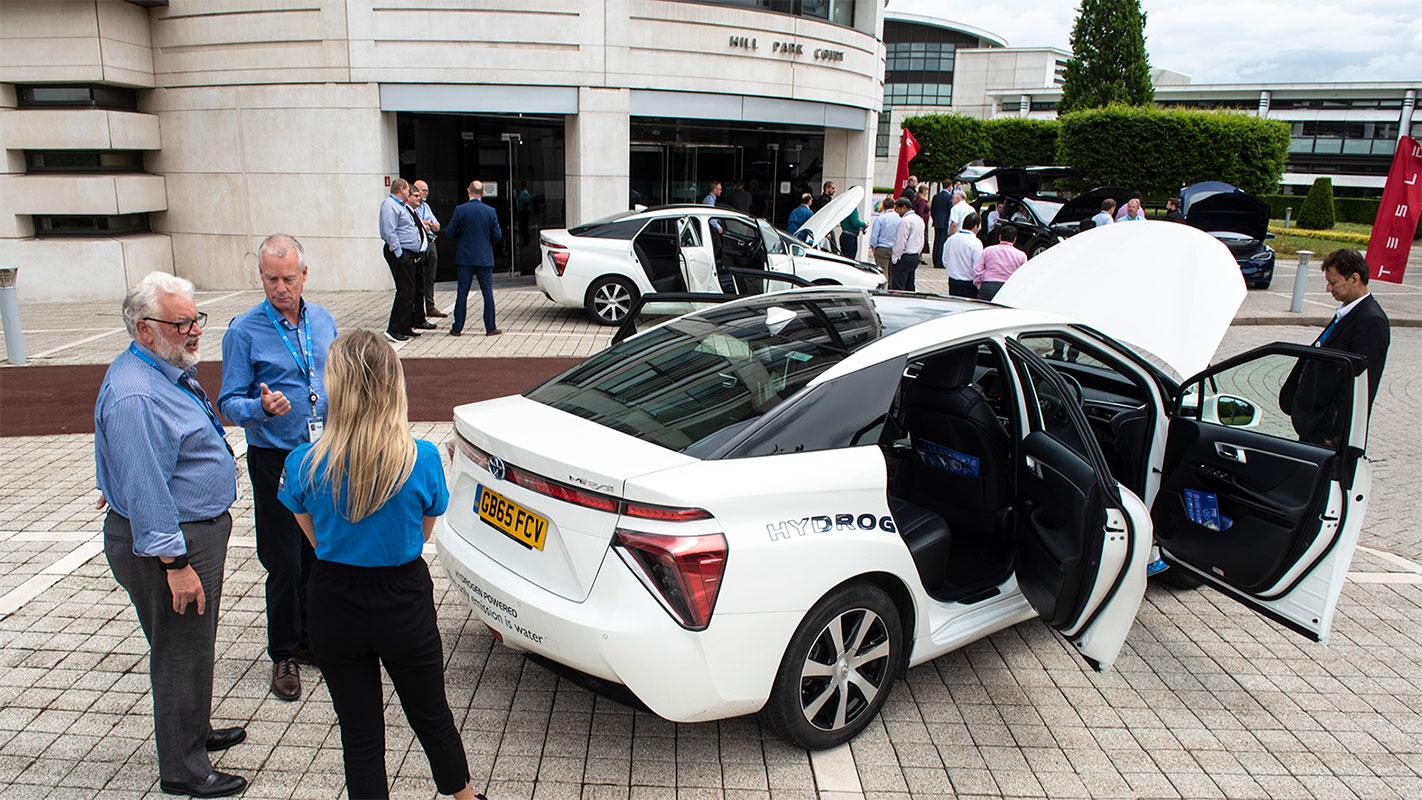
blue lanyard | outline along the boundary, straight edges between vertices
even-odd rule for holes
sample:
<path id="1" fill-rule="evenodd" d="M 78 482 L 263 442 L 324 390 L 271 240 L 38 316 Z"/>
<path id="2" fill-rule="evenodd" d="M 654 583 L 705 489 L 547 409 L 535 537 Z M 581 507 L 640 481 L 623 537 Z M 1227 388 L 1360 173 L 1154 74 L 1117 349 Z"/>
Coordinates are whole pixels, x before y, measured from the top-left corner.
<path id="1" fill-rule="evenodd" d="M 226 432 L 209 402 L 205 401 L 180 381 L 174 381 L 175 385 L 191 398 L 203 410 L 219 436 L 226 445 Z M 167 376 L 157 362 L 139 349 L 135 343 L 131 343 L 129 350 L 133 355 L 163 375 L 165 381 Z"/>
<path id="2" fill-rule="evenodd" d="M 309 314 L 301 313 L 304 329 L 303 351 L 306 358 L 304 363 L 279 320 L 276 313 L 268 301 L 264 300 L 262 306 L 267 317 L 280 336 L 288 351 L 293 358 L 299 371 L 307 380 L 310 400 L 314 414 L 317 401 L 317 394 L 314 388 L 314 380 L 312 366 L 314 362 L 311 346 L 311 330 Z"/>

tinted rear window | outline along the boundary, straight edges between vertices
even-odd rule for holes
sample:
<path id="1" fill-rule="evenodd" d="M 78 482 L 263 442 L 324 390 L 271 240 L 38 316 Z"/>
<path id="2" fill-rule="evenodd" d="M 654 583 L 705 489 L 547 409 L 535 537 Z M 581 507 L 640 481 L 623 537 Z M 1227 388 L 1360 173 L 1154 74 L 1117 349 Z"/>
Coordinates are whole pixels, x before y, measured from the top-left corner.
<path id="1" fill-rule="evenodd" d="M 531 399 L 672 450 L 701 455 L 800 391 L 806 384 L 852 352 L 883 335 L 881 325 L 869 294 L 826 291 L 792 296 L 769 296 L 748 303 L 719 306 L 682 318 L 622 342 L 526 394 Z"/>
<path id="2" fill-rule="evenodd" d="M 569 228 L 568 232 L 572 235 L 586 237 L 629 240 L 634 238 L 646 223 L 646 218 L 635 216 L 633 212 L 623 212 L 616 215 Z"/>

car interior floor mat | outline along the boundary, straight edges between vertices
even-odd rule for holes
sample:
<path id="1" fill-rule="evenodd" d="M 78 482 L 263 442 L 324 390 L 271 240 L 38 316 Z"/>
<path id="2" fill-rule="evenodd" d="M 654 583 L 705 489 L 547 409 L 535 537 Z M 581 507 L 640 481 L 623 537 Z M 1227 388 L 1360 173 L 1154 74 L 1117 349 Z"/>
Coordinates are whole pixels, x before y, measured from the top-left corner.
<path id="1" fill-rule="evenodd" d="M 1010 573 L 1012 567 L 1009 543 L 995 538 L 975 536 L 964 536 L 960 538 L 955 534 L 946 574 L 943 581 L 936 587 L 930 588 L 928 593 L 937 600 L 944 602 L 976 602 L 997 594 L 997 588 Z"/>

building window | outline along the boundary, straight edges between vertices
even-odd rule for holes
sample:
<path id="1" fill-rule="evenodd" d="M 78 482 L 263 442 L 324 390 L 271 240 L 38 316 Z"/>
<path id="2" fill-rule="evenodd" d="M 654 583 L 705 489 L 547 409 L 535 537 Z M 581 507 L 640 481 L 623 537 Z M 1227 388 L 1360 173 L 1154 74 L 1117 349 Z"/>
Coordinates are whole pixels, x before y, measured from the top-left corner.
<path id="1" fill-rule="evenodd" d="M 1348 99 L 1326 98 L 1276 98 L 1271 99 L 1271 108 L 1280 110 L 1299 109 L 1319 109 L 1332 110 L 1355 109 L 1402 109 L 1402 97 Z"/>
<path id="2" fill-rule="evenodd" d="M 876 157 L 885 158 L 889 156 L 891 144 L 891 116 L 887 107 L 884 112 L 879 115 L 876 136 Z"/>
<path id="3" fill-rule="evenodd" d="M 104 237 L 140 233 L 146 233 L 151 231 L 148 213 L 116 215 L 34 215 L 33 220 L 36 236 L 42 237 L 55 236 L 85 236 Z"/>
<path id="4" fill-rule="evenodd" d="M 905 42 L 886 44 L 886 72 L 953 72 L 956 46 L 950 42 Z"/>
<path id="5" fill-rule="evenodd" d="M 1339 154 L 1357 156 L 1393 156 L 1398 135 L 1398 123 L 1365 122 L 1310 121 L 1293 123 L 1292 137 L 1289 150 L 1291 154 Z"/>
<path id="6" fill-rule="evenodd" d="M 1030 104 L 1030 111 L 1035 112 L 1055 112 L 1059 104 L 1055 101 L 1032 101 Z"/>
<path id="7" fill-rule="evenodd" d="M 1257 108 L 1258 104 L 1257 98 L 1237 98 L 1233 99 L 1159 99 L 1156 102 L 1158 106 L 1171 108 L 1218 109 L 1252 110 Z"/>
<path id="8" fill-rule="evenodd" d="M 94 85 L 36 85 L 18 87 L 17 105 L 22 108 L 99 108 L 121 110 L 137 110 L 137 98 L 135 90 L 129 88 Z"/>
<path id="9" fill-rule="evenodd" d="M 885 103 L 890 106 L 911 105 L 929 106 L 934 105 L 952 105 L 952 84 L 918 83 L 885 83 Z"/>
<path id="10" fill-rule="evenodd" d="M 820 19 L 848 27 L 854 27 L 856 4 L 859 0 L 689 0 L 692 2 L 757 9 Z"/>
<path id="11" fill-rule="evenodd" d="M 26 151 L 26 165 L 28 173 L 63 172 L 140 172 L 144 169 L 142 153 L 137 151 Z"/>

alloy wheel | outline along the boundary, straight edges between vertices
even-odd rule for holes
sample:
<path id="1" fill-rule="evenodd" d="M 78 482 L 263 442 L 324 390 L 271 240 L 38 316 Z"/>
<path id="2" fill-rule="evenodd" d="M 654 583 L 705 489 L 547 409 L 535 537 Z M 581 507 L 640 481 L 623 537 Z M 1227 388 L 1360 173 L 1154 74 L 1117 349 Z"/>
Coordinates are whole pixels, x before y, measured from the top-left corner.
<path id="1" fill-rule="evenodd" d="M 811 725 L 823 731 L 835 731 L 850 725 L 872 706 L 874 699 L 883 691 L 892 656 L 888 631 L 882 619 L 870 609 L 856 608 L 841 612 L 823 628 L 810 648 L 801 670 L 800 683 L 802 712 Z"/>
<path id="2" fill-rule="evenodd" d="M 593 301 L 595 312 L 601 318 L 610 322 L 616 322 L 621 320 L 629 313 L 631 304 L 631 294 L 622 284 L 615 282 L 610 282 L 601 286 L 594 292 Z"/>

